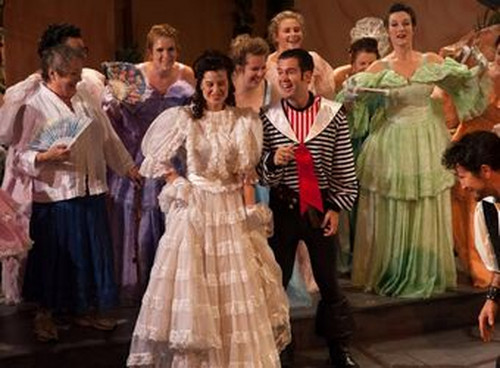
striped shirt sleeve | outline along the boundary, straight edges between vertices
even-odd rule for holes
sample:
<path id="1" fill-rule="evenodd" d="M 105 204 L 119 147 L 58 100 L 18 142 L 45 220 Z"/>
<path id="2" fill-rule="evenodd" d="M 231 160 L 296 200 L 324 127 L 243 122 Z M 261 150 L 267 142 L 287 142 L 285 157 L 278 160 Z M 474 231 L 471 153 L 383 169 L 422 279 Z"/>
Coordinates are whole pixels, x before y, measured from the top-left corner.
<path id="1" fill-rule="evenodd" d="M 343 109 L 336 114 L 333 122 L 336 126 L 336 131 L 333 156 L 333 163 L 330 171 L 328 174 L 328 200 L 331 204 L 332 209 L 337 209 L 351 210 L 355 202 L 358 191 L 358 183 L 357 181 L 352 146 L 349 133 L 347 119 Z"/>

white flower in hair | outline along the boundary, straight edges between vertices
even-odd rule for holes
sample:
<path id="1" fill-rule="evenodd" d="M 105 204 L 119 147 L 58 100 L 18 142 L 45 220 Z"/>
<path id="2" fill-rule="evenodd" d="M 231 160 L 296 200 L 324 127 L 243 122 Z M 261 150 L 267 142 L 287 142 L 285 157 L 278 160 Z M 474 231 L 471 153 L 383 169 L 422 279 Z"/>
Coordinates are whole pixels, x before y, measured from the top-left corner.
<path id="1" fill-rule="evenodd" d="M 351 44 L 358 40 L 362 38 L 372 38 L 376 40 L 378 44 L 378 50 L 381 57 L 382 57 L 388 54 L 390 50 L 389 37 L 385 27 L 382 19 L 374 17 L 366 17 L 357 21 L 354 28 L 351 29 L 350 34 L 351 40 Z"/>

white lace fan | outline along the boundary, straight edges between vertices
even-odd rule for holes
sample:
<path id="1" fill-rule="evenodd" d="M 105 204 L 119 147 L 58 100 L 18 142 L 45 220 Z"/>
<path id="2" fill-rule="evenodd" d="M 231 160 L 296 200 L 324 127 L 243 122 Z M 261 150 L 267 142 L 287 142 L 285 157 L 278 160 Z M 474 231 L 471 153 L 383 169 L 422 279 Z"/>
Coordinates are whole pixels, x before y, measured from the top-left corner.
<path id="1" fill-rule="evenodd" d="M 382 57 L 388 54 L 390 50 L 389 38 L 382 19 L 374 17 L 366 17 L 357 21 L 354 28 L 352 28 L 350 32 L 351 40 L 351 44 L 359 39 L 367 37 L 376 39 L 378 44 L 378 50 L 381 57 Z"/>
<path id="2" fill-rule="evenodd" d="M 31 149 L 39 151 L 44 151 L 57 144 L 65 144 L 68 148 L 72 145 L 91 123 L 92 119 L 83 115 L 82 117 L 66 117 L 50 122 L 42 127 L 36 134 L 34 138 L 29 145 Z"/>

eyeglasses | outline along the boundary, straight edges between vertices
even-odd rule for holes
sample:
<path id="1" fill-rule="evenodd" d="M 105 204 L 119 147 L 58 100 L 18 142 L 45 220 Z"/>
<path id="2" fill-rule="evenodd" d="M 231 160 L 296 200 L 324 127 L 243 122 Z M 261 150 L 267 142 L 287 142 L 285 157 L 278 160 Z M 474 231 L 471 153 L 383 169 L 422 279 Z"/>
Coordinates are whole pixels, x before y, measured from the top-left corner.
<path id="1" fill-rule="evenodd" d="M 89 48 L 86 46 L 82 47 L 80 49 L 84 56 L 85 57 L 87 57 L 89 54 Z"/>

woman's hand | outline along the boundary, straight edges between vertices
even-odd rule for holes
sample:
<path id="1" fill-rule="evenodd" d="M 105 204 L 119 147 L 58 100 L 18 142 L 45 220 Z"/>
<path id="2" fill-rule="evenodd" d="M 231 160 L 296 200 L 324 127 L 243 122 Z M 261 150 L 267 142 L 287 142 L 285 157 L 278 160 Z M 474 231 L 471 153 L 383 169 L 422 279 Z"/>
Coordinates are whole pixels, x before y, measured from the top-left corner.
<path id="1" fill-rule="evenodd" d="M 63 162 L 69 160 L 71 152 L 67 146 L 63 144 L 59 144 L 51 147 L 46 151 L 38 153 L 36 156 L 36 163 L 51 162 Z"/>
<path id="2" fill-rule="evenodd" d="M 138 167 L 134 165 L 134 166 L 127 171 L 126 176 L 132 181 L 135 188 L 139 188 L 142 187 L 143 181 L 143 179 L 139 172 L 139 171 Z"/>
<path id="3" fill-rule="evenodd" d="M 166 171 L 164 176 L 167 183 L 171 183 L 180 176 L 174 168 L 168 168 Z"/>

